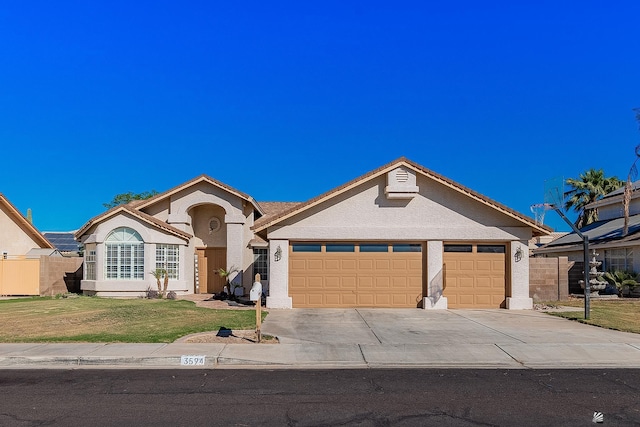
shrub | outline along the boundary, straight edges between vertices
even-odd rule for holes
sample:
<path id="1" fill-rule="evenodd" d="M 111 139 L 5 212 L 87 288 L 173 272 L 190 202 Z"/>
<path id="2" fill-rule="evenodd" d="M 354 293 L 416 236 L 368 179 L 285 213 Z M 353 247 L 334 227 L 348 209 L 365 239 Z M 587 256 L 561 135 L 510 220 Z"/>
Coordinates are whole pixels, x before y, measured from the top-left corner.
<path id="1" fill-rule="evenodd" d="M 635 287 L 639 286 L 638 279 L 639 279 L 638 274 L 634 272 L 618 270 L 605 272 L 603 277 L 612 285 L 616 287 L 620 295 L 622 295 L 624 289 L 628 287 L 629 290 L 633 290 Z"/>
<path id="2" fill-rule="evenodd" d="M 155 299 L 160 298 L 160 293 L 156 290 L 149 288 L 148 288 L 146 292 L 146 298 L 151 299 Z"/>
<path id="3" fill-rule="evenodd" d="M 171 291 L 167 294 L 166 298 L 170 300 L 174 300 L 177 299 L 177 294 L 173 291 Z"/>

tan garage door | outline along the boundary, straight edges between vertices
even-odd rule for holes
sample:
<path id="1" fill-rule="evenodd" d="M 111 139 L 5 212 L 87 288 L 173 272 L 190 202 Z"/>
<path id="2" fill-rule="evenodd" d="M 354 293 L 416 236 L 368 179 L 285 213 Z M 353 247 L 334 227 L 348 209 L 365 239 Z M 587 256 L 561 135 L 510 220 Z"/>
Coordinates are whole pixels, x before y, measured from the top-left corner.
<path id="1" fill-rule="evenodd" d="M 445 281 L 443 294 L 448 300 L 448 308 L 500 308 L 504 303 L 505 298 L 506 280 L 505 268 L 506 264 L 505 254 L 506 250 L 506 245 L 464 244 L 444 244 L 444 251 Z"/>
<path id="2" fill-rule="evenodd" d="M 289 292 L 292 299 L 294 308 L 311 307 L 415 307 L 422 301 L 423 289 L 423 249 L 421 244 L 359 244 L 329 243 L 324 244 L 312 243 L 293 243 L 291 247 L 289 261 Z"/>

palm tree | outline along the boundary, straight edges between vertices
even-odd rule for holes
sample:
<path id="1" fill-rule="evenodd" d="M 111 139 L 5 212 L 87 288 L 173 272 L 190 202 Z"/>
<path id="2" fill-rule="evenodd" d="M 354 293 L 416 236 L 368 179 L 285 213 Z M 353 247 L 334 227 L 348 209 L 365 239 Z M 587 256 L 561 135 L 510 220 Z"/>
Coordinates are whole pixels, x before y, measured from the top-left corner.
<path id="1" fill-rule="evenodd" d="M 597 209 L 585 209 L 585 206 L 598 200 L 608 193 L 617 189 L 623 186 L 623 182 L 615 176 L 606 178 L 602 169 L 597 170 L 592 168 L 581 174 L 578 179 L 568 178 L 565 183 L 572 188 L 564 194 L 567 199 L 565 203 L 565 209 L 572 209 L 579 214 L 575 223 L 577 228 L 581 228 L 598 220 L 598 214 Z"/>
<path id="2" fill-rule="evenodd" d="M 225 282 L 228 287 L 230 295 L 232 299 L 235 297 L 234 292 L 235 288 L 234 284 L 230 281 L 231 277 L 234 273 L 239 272 L 238 268 L 232 265 L 229 269 L 219 268 L 218 267 L 217 272 L 225 281 Z"/>

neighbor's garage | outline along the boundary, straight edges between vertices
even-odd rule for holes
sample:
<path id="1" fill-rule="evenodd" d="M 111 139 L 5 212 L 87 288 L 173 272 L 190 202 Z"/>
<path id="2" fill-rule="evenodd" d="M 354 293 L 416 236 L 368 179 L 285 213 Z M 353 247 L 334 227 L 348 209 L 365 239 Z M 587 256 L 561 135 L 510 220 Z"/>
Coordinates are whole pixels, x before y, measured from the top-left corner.
<path id="1" fill-rule="evenodd" d="M 443 257 L 445 278 L 443 295 L 448 298 L 448 308 L 499 308 L 504 305 L 506 285 L 506 245 L 486 244 L 445 244 Z"/>
<path id="2" fill-rule="evenodd" d="M 294 243 L 290 245 L 289 262 L 289 291 L 294 308 L 327 307 L 416 307 L 421 303 L 423 296 L 423 279 L 424 261 L 422 244 L 392 243 Z"/>

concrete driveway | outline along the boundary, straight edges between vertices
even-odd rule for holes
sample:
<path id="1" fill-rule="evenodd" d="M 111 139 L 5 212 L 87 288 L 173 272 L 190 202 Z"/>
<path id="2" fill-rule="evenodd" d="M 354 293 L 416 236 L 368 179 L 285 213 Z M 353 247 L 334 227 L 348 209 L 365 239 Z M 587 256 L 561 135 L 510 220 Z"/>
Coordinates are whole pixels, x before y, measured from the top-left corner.
<path id="1" fill-rule="evenodd" d="M 310 352 L 317 348 L 338 350 L 355 346 L 369 366 L 412 365 L 416 366 L 535 367 L 640 367 L 640 335 L 609 330 L 559 318 L 535 311 L 474 310 L 362 309 L 294 309 L 290 310 L 271 310 L 262 328 L 263 333 L 277 336 L 282 344 L 309 346 Z"/>
<path id="2" fill-rule="evenodd" d="M 640 335 L 613 331 L 555 317 L 534 311 L 482 310 L 437 310 L 399 309 L 293 309 L 289 310 L 271 310 L 262 327 L 263 333 L 278 336 L 282 343 L 297 343 L 302 342 L 336 344 L 456 344 L 575 343 L 640 343 Z"/>

